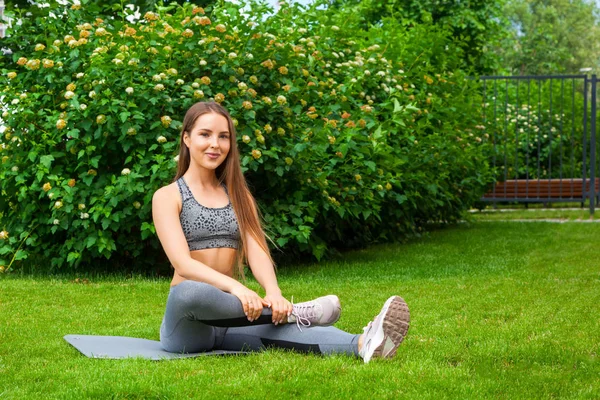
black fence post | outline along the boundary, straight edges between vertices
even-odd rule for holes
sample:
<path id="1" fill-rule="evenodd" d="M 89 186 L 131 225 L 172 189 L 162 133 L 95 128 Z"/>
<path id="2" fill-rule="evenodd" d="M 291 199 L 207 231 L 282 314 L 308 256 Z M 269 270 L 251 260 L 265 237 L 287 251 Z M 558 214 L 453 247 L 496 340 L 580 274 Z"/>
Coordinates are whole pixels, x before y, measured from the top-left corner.
<path id="1" fill-rule="evenodd" d="M 596 155 L 596 122 L 597 106 L 596 101 L 597 81 L 597 77 L 594 73 L 591 78 L 591 107 L 590 138 L 590 190 L 589 194 L 590 204 L 590 214 L 593 215 L 595 210 L 595 203 L 597 194 L 596 191 L 595 179 Z"/>

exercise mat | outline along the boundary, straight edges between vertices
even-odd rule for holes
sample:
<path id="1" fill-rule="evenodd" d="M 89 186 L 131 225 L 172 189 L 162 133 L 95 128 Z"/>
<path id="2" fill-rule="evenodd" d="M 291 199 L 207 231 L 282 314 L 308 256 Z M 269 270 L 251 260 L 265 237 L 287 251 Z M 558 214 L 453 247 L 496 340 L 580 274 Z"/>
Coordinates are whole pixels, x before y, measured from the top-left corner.
<path id="1" fill-rule="evenodd" d="M 174 353 L 168 352 L 162 349 L 160 342 L 152 340 L 119 336 L 72 335 L 65 335 L 64 339 L 87 357 L 92 358 L 118 359 L 133 358 L 140 358 L 156 360 L 197 357 L 202 356 L 239 354 L 245 354 L 248 352 L 234 351 L 216 350 L 208 352 L 192 353 Z"/>

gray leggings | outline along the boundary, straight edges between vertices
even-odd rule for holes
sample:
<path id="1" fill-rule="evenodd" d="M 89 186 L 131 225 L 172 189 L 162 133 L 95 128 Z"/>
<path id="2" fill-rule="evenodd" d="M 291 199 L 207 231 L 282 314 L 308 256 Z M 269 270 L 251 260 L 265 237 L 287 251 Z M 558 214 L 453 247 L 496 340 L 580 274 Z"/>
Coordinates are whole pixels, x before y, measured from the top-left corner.
<path id="1" fill-rule="evenodd" d="M 170 289 L 164 316 L 160 331 L 160 343 L 166 351 L 179 353 L 184 352 L 189 353 L 216 350 L 249 351 L 260 351 L 270 347 L 292 349 L 297 351 L 324 354 L 346 354 L 358 356 L 358 335 L 350 334 L 332 326 L 324 327 L 303 327 L 301 332 L 295 323 L 278 325 L 273 325 L 271 317 L 271 309 L 264 308 L 260 317 L 251 323 L 245 316 L 241 302 L 238 298 L 208 284 L 190 280 L 186 280 Z"/>

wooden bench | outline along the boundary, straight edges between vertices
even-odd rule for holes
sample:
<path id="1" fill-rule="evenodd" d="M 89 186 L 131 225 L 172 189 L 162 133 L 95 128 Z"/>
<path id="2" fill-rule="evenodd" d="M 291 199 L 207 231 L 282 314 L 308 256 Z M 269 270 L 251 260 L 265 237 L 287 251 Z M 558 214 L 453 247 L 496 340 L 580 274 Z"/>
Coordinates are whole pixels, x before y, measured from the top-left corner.
<path id="1" fill-rule="evenodd" d="M 564 178 L 562 179 L 533 179 L 527 180 L 523 179 L 515 180 L 508 180 L 504 182 L 497 182 L 495 188 L 495 195 L 493 189 L 486 193 L 482 199 L 493 199 L 500 201 L 514 199 L 517 201 L 525 199 L 531 201 L 538 201 L 543 202 L 565 200 L 581 200 L 584 196 L 584 192 L 590 192 L 591 180 L 586 178 L 585 191 L 582 178 Z M 597 192 L 600 188 L 600 178 L 595 178 L 595 188 Z"/>

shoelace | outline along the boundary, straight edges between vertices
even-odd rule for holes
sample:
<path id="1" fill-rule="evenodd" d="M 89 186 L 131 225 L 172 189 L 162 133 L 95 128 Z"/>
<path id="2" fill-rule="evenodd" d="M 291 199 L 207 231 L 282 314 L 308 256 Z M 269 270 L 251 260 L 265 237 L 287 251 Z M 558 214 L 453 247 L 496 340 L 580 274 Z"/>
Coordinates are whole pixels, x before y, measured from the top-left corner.
<path id="1" fill-rule="evenodd" d="M 293 302 L 293 296 L 291 301 L 293 308 L 292 315 L 296 316 L 296 322 L 298 329 L 302 332 L 301 325 L 305 327 L 310 327 L 311 323 L 309 318 L 315 318 L 316 316 L 314 309 L 314 305 L 295 305 Z"/>

